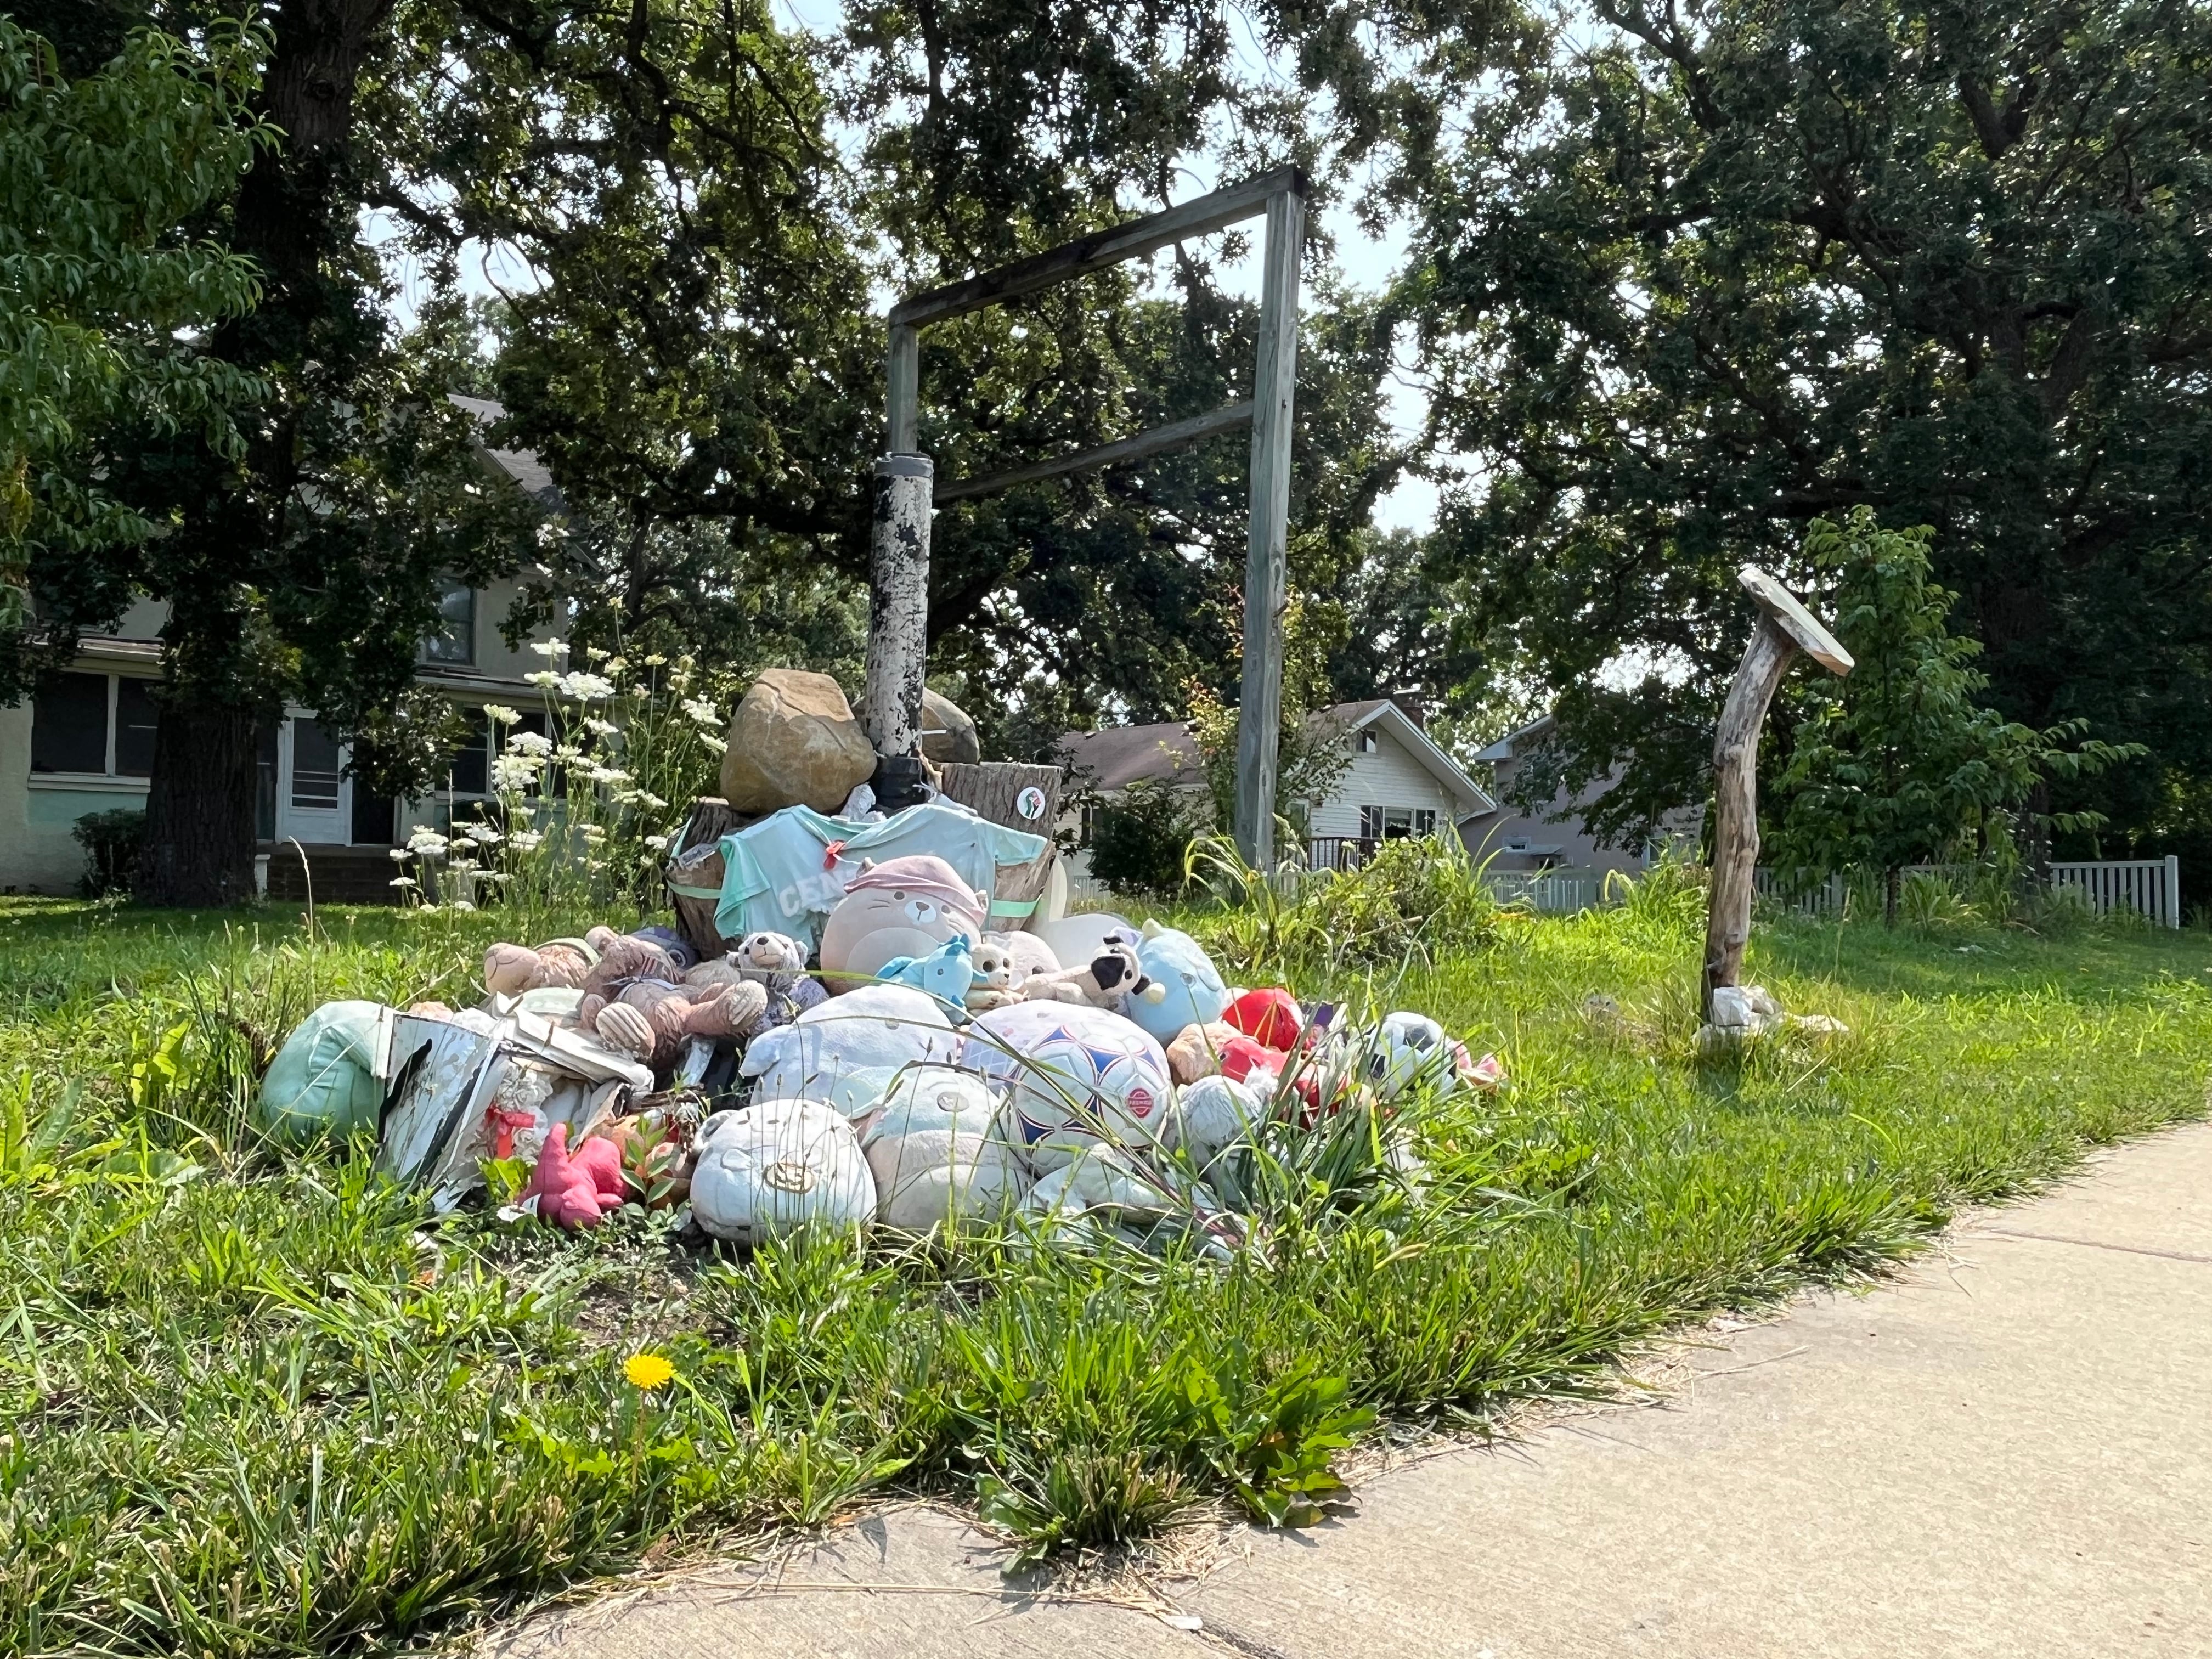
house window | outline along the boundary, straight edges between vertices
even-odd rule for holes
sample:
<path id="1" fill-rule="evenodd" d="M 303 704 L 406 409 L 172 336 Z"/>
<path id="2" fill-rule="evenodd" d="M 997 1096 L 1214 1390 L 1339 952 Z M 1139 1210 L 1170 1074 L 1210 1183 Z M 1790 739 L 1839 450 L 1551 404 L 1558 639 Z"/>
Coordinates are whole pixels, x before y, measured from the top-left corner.
<path id="1" fill-rule="evenodd" d="M 151 775 L 157 717 L 149 680 L 97 673 L 63 673 L 37 690 L 33 699 L 31 769 L 33 774 L 143 779 Z"/>
<path id="2" fill-rule="evenodd" d="M 1437 812 L 1432 809 L 1416 809 L 1413 814 L 1413 833 L 1418 836 L 1427 836 L 1435 834 L 1437 828 Z"/>
<path id="3" fill-rule="evenodd" d="M 1384 810 L 1378 806 L 1363 806 L 1360 810 L 1360 837 L 1364 840 L 1379 840 L 1384 836 Z"/>
<path id="4" fill-rule="evenodd" d="M 1377 734 L 1371 730 L 1362 730 L 1355 734 L 1353 740 L 1354 752 L 1358 754 L 1373 754 L 1377 752 L 1378 744 Z"/>
<path id="5" fill-rule="evenodd" d="M 428 663 L 468 665 L 475 662 L 474 642 L 477 592 L 465 582 L 456 579 L 446 579 L 441 581 L 438 599 L 438 626 L 422 642 L 422 659 Z"/>

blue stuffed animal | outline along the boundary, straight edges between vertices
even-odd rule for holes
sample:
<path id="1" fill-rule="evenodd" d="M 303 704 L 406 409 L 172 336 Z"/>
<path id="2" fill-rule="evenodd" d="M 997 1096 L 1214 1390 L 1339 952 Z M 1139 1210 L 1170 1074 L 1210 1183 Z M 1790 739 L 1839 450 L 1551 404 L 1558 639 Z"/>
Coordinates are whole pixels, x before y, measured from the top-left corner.
<path id="1" fill-rule="evenodd" d="M 922 957 L 896 957 L 884 963 L 876 976 L 879 982 L 900 984 L 931 995 L 956 1020 L 966 1018 L 965 1000 L 974 979 L 970 942 L 963 934 L 957 933 L 932 953 Z"/>
<path id="2" fill-rule="evenodd" d="M 1163 1044 L 1172 1041 L 1187 1025 L 1218 1021 L 1229 1000 L 1225 984 L 1218 969 L 1191 935 L 1147 920 L 1138 948 L 1138 962 L 1144 975 L 1164 988 L 1164 999 L 1152 1003 L 1133 996 L 1127 1000 L 1127 1016 Z"/>

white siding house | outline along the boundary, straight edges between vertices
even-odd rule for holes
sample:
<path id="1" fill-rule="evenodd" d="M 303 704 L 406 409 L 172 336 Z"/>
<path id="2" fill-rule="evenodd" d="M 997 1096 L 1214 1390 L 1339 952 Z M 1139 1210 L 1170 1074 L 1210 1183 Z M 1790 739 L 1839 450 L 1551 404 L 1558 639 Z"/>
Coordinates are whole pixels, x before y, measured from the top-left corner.
<path id="1" fill-rule="evenodd" d="M 1308 802 L 1307 857 L 1315 866 L 1357 864 L 1383 840 L 1454 830 L 1460 822 L 1496 810 L 1491 797 L 1425 733 L 1419 723 L 1390 699 L 1378 699 L 1334 707 L 1312 716 L 1315 726 L 1346 747 L 1346 769 L 1328 797 Z M 1164 724 L 1065 734 L 1058 745 L 1060 760 L 1076 771 L 1078 781 L 1103 794 L 1112 794 L 1144 778 L 1198 792 L 1206 787 L 1194 742 L 1186 724 Z M 1070 863 L 1071 883 L 1079 893 L 1084 887 L 1088 857 L 1079 853 Z"/>
<path id="2" fill-rule="evenodd" d="M 70 670 L 15 707 L 0 706 L 0 891 L 66 893 L 85 872 L 85 855 L 71 834 L 78 820 L 92 813 L 144 807 L 151 771 L 156 712 L 148 693 L 160 681 L 166 605 L 142 600 L 107 634 L 84 637 Z M 354 862 L 368 886 L 346 896 L 382 898 L 391 871 L 383 853 L 417 822 L 441 822 L 454 805 L 481 796 L 486 787 L 489 739 L 478 717 L 479 742 L 456 756 L 448 791 L 425 800 L 399 803 L 370 796 L 347 774 L 350 751 L 317 726 L 312 711 L 295 708 L 264 735 L 258 830 L 264 852 L 297 842 L 314 855 L 319 892 L 338 896 L 323 884 L 325 871 Z M 519 593 L 511 580 L 478 589 L 454 581 L 441 590 L 441 631 L 424 642 L 419 677 L 470 712 L 489 702 L 536 709 L 543 696 L 522 677 L 547 665 L 526 650 L 509 650 L 499 629 Z M 558 506 L 550 477 L 532 454 L 486 448 L 477 452 L 486 468 L 550 507 Z M 500 413 L 496 404 L 458 398 L 454 401 L 487 422 Z"/>

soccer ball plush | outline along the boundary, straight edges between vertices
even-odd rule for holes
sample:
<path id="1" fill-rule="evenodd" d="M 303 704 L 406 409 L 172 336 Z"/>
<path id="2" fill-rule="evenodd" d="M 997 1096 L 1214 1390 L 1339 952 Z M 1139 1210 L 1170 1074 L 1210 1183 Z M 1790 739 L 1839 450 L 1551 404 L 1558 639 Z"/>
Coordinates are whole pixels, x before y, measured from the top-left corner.
<path id="1" fill-rule="evenodd" d="M 837 1108 L 817 1100 L 793 1099 L 763 1102 L 744 1110 L 708 1118 L 699 1134 L 690 1197 L 694 1216 L 707 1232 L 717 1237 L 752 1243 L 784 1237 L 806 1225 L 850 1227 L 867 1224 L 878 1206 L 873 1176 L 850 1125 Z"/>
<path id="2" fill-rule="evenodd" d="M 1170 1083 L 1165 1055 L 1154 1038 L 1124 1017 L 1103 1009 L 1057 1003 L 1023 1003 L 979 1015 L 970 1024 L 962 1048 L 962 1066 L 1005 1083 L 1009 1088 L 1003 1122 L 1032 1170 L 1042 1173 L 1103 1142 L 1136 1151 L 1168 1143 L 1173 1132 L 1168 1109 Z"/>
<path id="3" fill-rule="evenodd" d="M 1426 1082 L 1437 1086 L 1441 1093 L 1449 1094 L 1459 1081 L 1455 1067 L 1458 1048 L 1435 1020 L 1419 1013 L 1400 1012 L 1384 1017 L 1364 1066 L 1370 1081 L 1383 1100 L 1394 1100 L 1418 1083 Z"/>

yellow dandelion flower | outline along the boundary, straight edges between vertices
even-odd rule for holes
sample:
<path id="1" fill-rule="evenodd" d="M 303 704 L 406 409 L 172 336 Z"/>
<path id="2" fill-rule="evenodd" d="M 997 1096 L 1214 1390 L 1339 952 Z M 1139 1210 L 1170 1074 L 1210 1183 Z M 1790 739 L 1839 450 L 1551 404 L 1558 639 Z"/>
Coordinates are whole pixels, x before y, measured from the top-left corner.
<path id="1" fill-rule="evenodd" d="M 663 1356 L 649 1352 L 638 1352 L 625 1359 L 623 1369 L 627 1380 L 638 1389 L 649 1391 L 665 1385 L 672 1380 L 675 1373 L 672 1364 Z"/>

